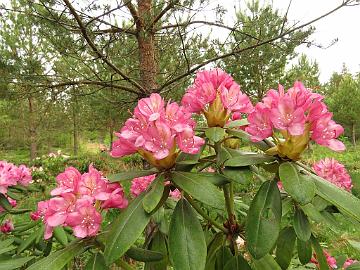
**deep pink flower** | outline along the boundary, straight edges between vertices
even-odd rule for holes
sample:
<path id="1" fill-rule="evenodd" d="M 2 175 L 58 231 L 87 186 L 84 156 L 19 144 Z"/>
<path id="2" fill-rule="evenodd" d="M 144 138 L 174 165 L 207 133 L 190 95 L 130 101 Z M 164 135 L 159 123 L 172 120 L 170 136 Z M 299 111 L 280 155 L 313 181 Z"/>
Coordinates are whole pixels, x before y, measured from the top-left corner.
<path id="1" fill-rule="evenodd" d="M 6 234 L 7 233 L 12 232 L 10 231 L 14 230 L 14 226 L 11 220 L 7 220 L 0 226 L 0 230 L 1 232 Z"/>
<path id="2" fill-rule="evenodd" d="M 139 196 L 140 194 L 146 190 L 151 183 L 156 177 L 156 174 L 152 174 L 154 175 L 150 175 L 136 178 L 135 177 L 132 181 L 130 189 L 132 195 L 135 197 Z"/>
<path id="3" fill-rule="evenodd" d="M 328 266 L 332 269 L 336 269 L 337 268 L 337 264 L 336 259 L 329 254 L 326 250 L 323 250 L 323 252 L 326 258 Z M 318 260 L 317 260 L 315 252 L 314 255 L 311 259 L 311 262 L 315 264 L 317 267 L 318 269 L 319 265 Z"/>
<path id="4" fill-rule="evenodd" d="M 153 94 L 148 98 L 142 99 L 134 111 L 133 117 L 127 120 L 120 132 L 115 134 L 119 139 L 114 142 L 111 154 L 114 157 L 120 157 L 138 152 L 150 163 L 157 167 L 169 167 L 173 166 L 177 155 L 176 150 L 177 146 L 183 151 L 187 153 L 194 153 L 194 151 L 199 150 L 199 145 L 204 145 L 204 140 L 196 137 L 193 131 L 195 127 L 195 121 L 191 119 L 191 113 L 181 106 L 174 102 L 168 102 L 165 106 L 165 103 L 158 94 Z M 188 140 L 194 143 L 185 147 L 176 144 L 180 137 L 184 138 L 184 134 L 193 136 Z"/>
<path id="5" fill-rule="evenodd" d="M 333 158 L 326 158 L 322 160 L 321 160 L 313 165 L 313 169 L 316 173 L 319 176 L 338 186 L 339 187 L 351 192 L 352 184 L 351 178 L 346 169 L 345 166 Z"/>
<path id="6" fill-rule="evenodd" d="M 128 204 L 128 200 L 125 197 L 125 195 L 122 186 L 118 183 L 111 183 L 113 184 L 108 184 L 107 187 L 106 192 L 108 195 L 107 199 L 101 204 L 102 209 L 113 208 L 118 208 L 123 209 L 121 208 L 126 208 Z"/>
<path id="7" fill-rule="evenodd" d="M 30 169 L 24 165 L 20 165 L 18 168 L 18 173 L 19 177 L 18 182 L 22 185 L 26 186 L 31 182 L 32 178 Z"/>
<path id="8" fill-rule="evenodd" d="M 106 192 L 107 187 L 107 183 L 99 171 L 95 169 L 91 164 L 89 167 L 89 172 L 82 175 L 80 180 L 78 183 L 78 188 L 79 194 L 83 195 L 87 195 L 97 200 L 105 200 L 104 195 Z"/>
<path id="9" fill-rule="evenodd" d="M 251 136 L 251 140 L 255 142 L 260 141 L 266 138 L 271 136 L 273 131 L 273 125 L 270 119 L 270 109 L 266 107 L 263 103 L 258 103 L 255 107 L 254 111 L 248 115 L 248 119 L 249 123 L 248 127 L 245 129 Z"/>
<path id="10" fill-rule="evenodd" d="M 215 69 L 207 71 L 207 70 L 198 72 L 193 85 L 188 88 L 180 103 L 190 112 L 195 113 L 203 113 L 207 119 L 209 126 L 222 126 L 229 118 L 232 113 L 248 113 L 252 111 L 253 107 L 248 96 L 242 93 L 239 85 L 235 82 L 231 76 L 220 69 Z"/>
<path id="11" fill-rule="evenodd" d="M 61 195 L 59 194 L 70 192 L 77 192 L 78 186 L 78 182 L 79 182 L 81 178 L 81 174 L 80 173 L 76 168 L 72 167 L 67 167 L 64 172 L 59 174 L 56 178 L 57 183 L 58 187 L 52 190 L 51 193 L 52 196 Z"/>
<path id="12" fill-rule="evenodd" d="M 102 219 L 100 213 L 98 213 L 93 205 L 89 200 L 83 199 L 79 199 L 76 204 L 75 212 L 70 213 L 67 217 L 66 222 L 69 226 L 73 227 L 75 237 L 84 238 L 88 236 L 95 236 L 100 228 L 100 226 Z"/>

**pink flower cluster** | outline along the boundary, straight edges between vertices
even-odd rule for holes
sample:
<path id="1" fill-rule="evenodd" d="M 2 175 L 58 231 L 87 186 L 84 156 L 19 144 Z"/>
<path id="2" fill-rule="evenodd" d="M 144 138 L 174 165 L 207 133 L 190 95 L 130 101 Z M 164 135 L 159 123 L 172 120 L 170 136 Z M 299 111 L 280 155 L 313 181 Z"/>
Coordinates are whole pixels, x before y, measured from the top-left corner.
<path id="1" fill-rule="evenodd" d="M 329 254 L 325 249 L 323 252 L 326 258 L 328 266 L 331 268 L 329 269 L 336 269 L 337 267 L 337 263 L 336 259 Z M 313 258 L 312 256 L 311 262 L 315 264 L 318 268 L 319 264 L 318 261 L 316 257 L 316 254 L 314 254 Z"/>
<path id="2" fill-rule="evenodd" d="M 51 238 L 54 227 L 61 226 L 68 226 L 73 227 L 74 235 L 79 238 L 96 235 L 99 230 L 102 219 L 100 212 L 104 209 L 111 208 L 127 208 L 128 202 L 124 196 L 123 188 L 117 183 L 110 183 L 107 179 L 102 176 L 101 172 L 97 170 L 90 164 L 88 172 L 81 175 L 79 171 L 73 167 L 68 167 L 64 172 L 59 174 L 56 179 L 57 183 L 57 187 L 51 191 L 51 195 L 56 196 L 49 200 L 39 202 L 37 211 L 31 214 L 31 218 L 35 220 L 42 218 L 45 224 L 45 234 L 44 239 Z"/>
<path id="3" fill-rule="evenodd" d="M 4 194 L 8 193 L 7 192 L 8 187 L 20 184 L 26 186 L 31 182 L 32 178 L 31 173 L 29 168 L 28 168 L 24 165 L 17 166 L 11 163 L 9 163 L 5 161 L 0 161 L 0 193 Z"/>
<path id="4" fill-rule="evenodd" d="M 352 182 L 351 178 L 346 169 L 345 166 L 333 158 L 326 158 L 324 159 L 319 161 L 313 165 L 313 169 L 316 173 L 319 176 L 338 186 L 339 187 L 348 191 L 351 191 L 352 186 Z"/>
<path id="5" fill-rule="evenodd" d="M 155 180 L 156 176 L 156 174 L 151 175 L 135 178 L 132 181 L 130 189 L 132 196 L 135 197 L 139 196 L 142 192 L 146 191 L 146 190 L 153 180 Z M 180 199 L 181 197 L 181 193 L 178 189 L 174 189 L 176 190 L 170 191 L 170 196 L 175 199 Z M 171 183 L 167 181 L 166 185 Z"/>
<path id="6" fill-rule="evenodd" d="M 10 231 L 14 230 L 14 226 L 11 220 L 7 220 L 0 226 L 0 230 L 1 232 L 6 234 L 7 233 L 12 232 Z"/>
<path id="7" fill-rule="evenodd" d="M 344 132 L 343 128 L 332 120 L 332 114 L 328 110 L 321 95 L 314 93 L 309 89 L 305 88 L 301 82 L 295 82 L 294 86 L 285 92 L 284 88 L 280 85 L 278 91 L 271 89 L 263 99 L 263 101 L 256 104 L 255 109 L 248 117 L 249 125 L 246 130 L 251 136 L 252 141 L 257 142 L 273 135 L 275 130 L 278 130 L 286 139 L 291 136 L 299 136 L 308 133 L 310 138 L 319 144 L 327 147 L 335 151 L 341 151 L 345 149 L 345 145 L 336 138 Z"/>
<path id="8" fill-rule="evenodd" d="M 235 114 L 236 118 L 240 118 L 240 113 L 250 113 L 253 109 L 253 107 L 248 96 L 242 93 L 239 85 L 235 82 L 231 76 L 220 69 L 215 69 L 208 71 L 206 70 L 198 72 L 193 85 L 188 88 L 180 103 L 190 112 L 195 113 L 204 113 L 208 121 L 208 125 L 211 126 L 221 125 L 229 119 L 230 114 Z M 222 119 L 216 119 L 220 116 Z"/>
<path id="9" fill-rule="evenodd" d="M 329 266 L 331 270 L 333 269 L 337 269 L 337 263 L 336 259 L 329 254 L 325 249 L 323 252 L 326 258 L 328 266 Z M 357 260 L 354 260 L 350 258 L 347 258 L 343 265 L 342 269 L 345 269 L 351 265 L 358 262 Z M 314 263 L 318 268 L 319 266 L 319 264 L 316 258 L 316 254 L 313 254 L 315 255 L 311 258 L 311 262 Z"/>
<path id="10" fill-rule="evenodd" d="M 111 155 L 114 157 L 120 157 L 138 152 L 148 159 L 149 154 L 157 160 L 161 160 L 174 155 L 177 145 L 181 151 L 191 154 L 195 154 L 204 143 L 203 139 L 195 135 L 194 131 L 195 123 L 191 118 L 191 113 L 187 112 L 184 107 L 180 106 L 175 102 L 169 102 L 165 105 L 164 101 L 159 94 L 153 94 L 148 98 L 140 99 L 134 111 L 133 117 L 128 119 L 120 132 L 115 134 L 119 137 L 113 144 Z"/>

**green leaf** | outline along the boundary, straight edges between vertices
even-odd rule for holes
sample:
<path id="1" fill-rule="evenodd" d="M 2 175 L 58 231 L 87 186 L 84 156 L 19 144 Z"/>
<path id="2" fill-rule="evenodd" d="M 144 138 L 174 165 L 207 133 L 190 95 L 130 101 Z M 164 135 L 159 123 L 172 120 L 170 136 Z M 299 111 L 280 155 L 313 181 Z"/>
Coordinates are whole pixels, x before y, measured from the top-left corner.
<path id="1" fill-rule="evenodd" d="M 312 255 L 312 251 L 311 242 L 310 240 L 305 242 L 298 239 L 297 240 L 297 249 L 298 255 L 300 262 L 304 265 L 308 263 L 311 259 Z"/>
<path id="2" fill-rule="evenodd" d="M 0 248 L 0 254 L 2 254 L 12 250 L 16 249 L 16 246 L 12 245 L 6 247 Z"/>
<path id="3" fill-rule="evenodd" d="M 246 142 L 250 143 L 255 146 L 259 149 L 263 151 L 265 151 L 269 149 L 270 147 L 264 141 L 256 142 L 252 142 L 249 134 L 242 130 L 234 130 L 230 129 L 232 130 L 227 130 L 227 132 L 228 134 L 239 138 Z"/>
<path id="4" fill-rule="evenodd" d="M 12 207 L 7 198 L 1 193 L 0 194 L 0 206 L 1 206 L 7 211 L 11 211 Z"/>
<path id="5" fill-rule="evenodd" d="M 209 181 L 210 178 L 217 179 L 223 179 L 224 177 L 218 174 L 210 174 L 187 172 L 182 172 L 174 171 L 172 174 L 172 180 L 176 185 L 196 199 L 208 205 L 218 209 L 224 209 L 224 199 L 223 195 L 219 189 Z"/>
<path id="6" fill-rule="evenodd" d="M 279 234 L 282 208 L 280 194 L 276 181 L 266 181 L 261 186 L 251 204 L 247 216 L 248 218 L 246 226 L 246 238 L 248 242 L 247 245 L 249 251 L 255 259 L 259 259 L 267 254 L 272 249 L 275 244 Z"/>
<path id="7" fill-rule="evenodd" d="M 133 200 L 126 209 L 115 219 L 111 225 L 110 230 L 107 235 L 105 246 L 104 257 L 108 265 L 113 262 L 124 254 L 138 238 L 144 230 L 150 219 L 150 215 L 147 214 L 143 208 L 142 203 L 144 193 Z"/>
<path id="8" fill-rule="evenodd" d="M 33 256 L 28 256 L 30 257 L 20 258 L 12 258 L 8 260 L 0 260 L 0 270 L 9 270 L 16 269 L 21 267 L 28 262 L 34 258 Z M 45 269 L 49 269 L 51 268 L 47 268 Z"/>
<path id="9" fill-rule="evenodd" d="M 268 254 L 265 255 L 265 256 L 258 260 L 254 260 L 253 265 L 254 266 L 254 270 L 282 270 L 281 268 L 272 256 Z"/>
<path id="10" fill-rule="evenodd" d="M 106 266 L 104 257 L 103 256 L 100 252 L 96 252 L 98 253 L 93 254 L 88 261 L 85 267 L 85 270 L 105 270 L 110 269 L 108 268 L 110 267 Z"/>
<path id="11" fill-rule="evenodd" d="M 249 265 L 247 261 L 244 259 L 242 255 L 238 255 L 238 256 L 231 258 L 226 264 L 224 268 L 224 270 L 252 270 Z"/>
<path id="12" fill-rule="evenodd" d="M 149 245 L 149 249 L 152 251 L 157 252 L 163 255 L 163 259 L 159 261 L 153 262 L 147 262 L 145 265 L 145 270 L 167 270 L 168 260 L 168 256 L 167 243 L 165 235 L 161 232 L 157 231 L 154 236 Z"/>
<path id="13" fill-rule="evenodd" d="M 5 248 L 11 245 L 15 240 L 15 238 L 10 238 L 8 239 L 7 239 L 3 241 L 0 242 L 0 249 Z"/>
<path id="14" fill-rule="evenodd" d="M 285 162 L 280 165 L 279 170 L 279 175 L 285 189 L 293 199 L 303 205 L 310 203 L 315 195 L 315 186 L 313 182 L 306 176 L 299 173 L 296 166 L 289 162 Z"/>
<path id="15" fill-rule="evenodd" d="M 212 127 L 207 129 L 206 129 L 205 133 L 206 137 L 210 139 L 212 141 L 216 143 L 217 142 L 218 142 L 225 137 L 226 133 L 224 129 L 219 127 Z"/>
<path id="16" fill-rule="evenodd" d="M 191 171 L 191 170 L 195 165 L 199 163 L 199 158 L 201 157 L 201 153 L 202 153 L 205 147 L 205 143 L 200 149 L 200 151 L 196 154 L 190 154 L 182 152 L 179 154 L 176 160 L 176 163 L 175 170 L 180 171 Z"/>
<path id="17" fill-rule="evenodd" d="M 316 193 L 321 197 L 334 205 L 343 213 L 348 215 L 358 221 L 360 221 L 360 207 L 358 207 L 360 204 L 360 199 L 354 196 L 350 193 L 319 177 L 315 175 L 310 175 L 314 181 L 317 188 Z"/>
<path id="18" fill-rule="evenodd" d="M 244 167 L 246 166 L 260 164 L 266 162 L 271 162 L 276 160 L 274 157 L 263 154 L 262 154 L 246 153 L 248 154 L 239 155 L 231 158 L 226 161 L 225 161 L 224 165 L 228 167 Z"/>
<path id="19" fill-rule="evenodd" d="M 312 245 L 316 254 L 316 257 L 319 264 L 319 270 L 329 270 L 329 267 L 327 263 L 327 260 L 319 243 L 317 239 L 313 236 L 311 238 Z"/>
<path id="20" fill-rule="evenodd" d="M 252 172 L 246 167 L 247 168 L 239 167 L 225 167 L 222 172 L 224 175 L 225 176 L 235 182 L 240 184 L 245 185 L 249 182 L 248 177 L 246 177 L 246 174 L 248 174 Z"/>
<path id="21" fill-rule="evenodd" d="M 232 259 L 233 257 L 232 252 L 231 254 L 230 248 L 226 246 L 223 246 L 217 251 L 216 256 L 216 264 L 215 269 L 218 270 L 223 270 L 228 261 Z"/>
<path id="22" fill-rule="evenodd" d="M 36 230 L 38 231 L 35 231 L 24 241 L 18 246 L 17 252 L 18 254 L 22 252 L 34 243 L 39 234 L 42 234 L 42 231 L 40 230 Z"/>
<path id="23" fill-rule="evenodd" d="M 294 227 L 297 237 L 301 240 L 305 242 L 309 240 L 311 236 L 311 227 L 307 217 L 301 209 L 296 209 L 294 216 Z"/>
<path id="24" fill-rule="evenodd" d="M 159 175 L 151 184 L 148 191 L 147 191 L 145 196 L 143 200 L 143 205 L 144 209 L 147 213 L 151 213 L 156 207 L 159 203 L 161 199 L 164 192 L 164 177 L 163 175 Z"/>
<path id="25" fill-rule="evenodd" d="M 135 178 L 145 176 L 154 174 L 158 172 L 156 169 L 153 169 L 149 170 L 131 171 L 118 173 L 116 174 L 108 175 L 107 178 L 110 182 L 115 182 L 126 181 L 131 180 Z"/>
<path id="26" fill-rule="evenodd" d="M 287 269 L 289 266 L 293 255 L 293 251 L 295 243 L 296 237 L 294 230 L 292 227 L 285 227 L 280 233 L 279 237 L 277 241 L 276 254 L 276 262 L 280 265 L 282 269 Z"/>
<path id="27" fill-rule="evenodd" d="M 177 270 L 204 270 L 206 261 L 207 249 L 204 234 L 200 223 L 196 214 L 188 202 L 184 199 L 180 199 L 175 208 L 171 220 L 169 231 L 169 248 L 170 256 L 172 260 L 174 269 Z"/>
<path id="28" fill-rule="evenodd" d="M 63 227 L 62 227 L 59 226 L 54 228 L 53 234 L 56 240 L 58 240 L 61 245 L 66 246 L 68 243 L 68 239 Z"/>
<path id="29" fill-rule="evenodd" d="M 225 236 L 223 232 L 220 232 L 215 234 L 211 242 L 208 244 L 207 253 L 206 265 L 205 269 L 213 269 L 215 265 L 216 257 L 216 253 L 222 246 L 225 240 Z"/>
<path id="30" fill-rule="evenodd" d="M 88 245 L 89 247 L 89 243 L 86 241 L 75 241 L 63 249 L 50 254 L 50 255 L 36 262 L 26 269 L 29 270 L 60 270 L 71 260 L 76 256 L 83 252 Z"/>
<path id="31" fill-rule="evenodd" d="M 249 123 L 247 119 L 238 119 L 240 120 L 236 120 L 229 122 L 230 123 L 226 125 L 227 128 L 231 128 L 245 126 L 249 124 Z"/>
<path id="32" fill-rule="evenodd" d="M 33 228 L 34 227 L 38 225 L 41 221 L 42 220 L 37 220 L 39 221 L 31 221 L 25 224 L 19 226 L 15 226 L 15 229 L 14 227 L 13 233 L 18 233 L 26 231 Z"/>
<path id="33" fill-rule="evenodd" d="M 164 255 L 162 253 L 144 249 L 139 248 L 135 247 L 131 247 L 126 253 L 126 255 L 135 260 L 145 262 L 161 261 L 164 257 Z"/>

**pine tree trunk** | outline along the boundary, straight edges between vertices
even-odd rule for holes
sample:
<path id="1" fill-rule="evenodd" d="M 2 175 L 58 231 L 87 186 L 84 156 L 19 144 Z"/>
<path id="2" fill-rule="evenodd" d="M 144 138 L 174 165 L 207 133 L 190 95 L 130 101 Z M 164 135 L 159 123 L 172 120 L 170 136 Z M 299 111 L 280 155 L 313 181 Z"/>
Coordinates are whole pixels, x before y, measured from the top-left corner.
<path id="1" fill-rule="evenodd" d="M 158 65 L 155 59 L 155 48 L 154 33 L 152 28 L 148 29 L 148 24 L 153 20 L 152 13 L 152 0 L 138 0 L 138 11 L 140 22 L 137 24 L 138 32 L 137 38 L 139 51 L 140 77 L 140 82 L 143 88 L 150 92 L 154 92 L 157 88 L 156 77 L 158 70 Z"/>
<path id="2" fill-rule="evenodd" d="M 356 146 L 356 127 L 355 123 L 352 123 L 352 142 L 353 146 Z"/>

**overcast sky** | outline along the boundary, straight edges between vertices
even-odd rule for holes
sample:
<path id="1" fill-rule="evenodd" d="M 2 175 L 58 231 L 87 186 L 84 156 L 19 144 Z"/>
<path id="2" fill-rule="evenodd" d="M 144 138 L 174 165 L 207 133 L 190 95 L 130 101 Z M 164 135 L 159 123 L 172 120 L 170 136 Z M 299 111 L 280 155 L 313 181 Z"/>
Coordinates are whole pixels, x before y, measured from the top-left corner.
<path id="1" fill-rule="evenodd" d="M 351 72 L 360 72 L 360 6 L 353 7 L 345 7 L 339 10 L 325 18 L 315 23 L 316 31 L 312 37 L 316 42 L 325 46 L 329 45 L 333 39 L 338 38 L 338 42 L 334 45 L 327 49 L 321 49 L 313 46 L 309 48 L 302 46 L 298 49 L 298 53 L 305 53 L 309 58 L 314 59 L 319 63 L 321 73 L 319 79 L 323 82 L 328 80 L 334 71 L 341 71 L 344 62 Z M 306 22 L 323 14 L 335 7 L 343 1 L 335 0 L 293 0 L 288 15 L 289 20 L 295 21 Z M 216 2 L 226 6 L 229 11 L 230 15 L 234 15 L 234 6 L 244 5 L 244 0 L 224 0 L 218 1 L 214 0 L 214 4 Z M 277 8 L 285 13 L 290 0 L 273 0 L 268 2 L 272 2 L 274 7 Z M 265 0 L 260 1 L 265 3 Z"/>

